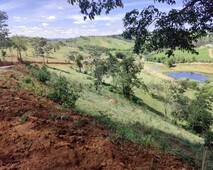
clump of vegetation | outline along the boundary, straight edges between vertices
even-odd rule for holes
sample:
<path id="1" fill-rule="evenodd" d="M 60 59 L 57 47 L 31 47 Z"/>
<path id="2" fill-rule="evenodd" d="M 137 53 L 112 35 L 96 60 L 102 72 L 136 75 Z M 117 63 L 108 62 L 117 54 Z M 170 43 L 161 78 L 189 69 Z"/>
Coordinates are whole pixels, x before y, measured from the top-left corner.
<path id="1" fill-rule="evenodd" d="M 32 83 L 32 79 L 30 77 L 26 77 L 22 79 L 23 82 L 27 84 L 28 84 Z"/>
<path id="2" fill-rule="evenodd" d="M 35 66 L 30 69 L 31 74 L 39 81 L 42 83 L 51 87 L 51 89 L 48 95 L 47 95 L 50 99 L 63 105 L 63 107 L 68 108 L 74 108 L 76 102 L 80 96 L 81 89 L 77 89 L 70 85 L 66 78 L 62 76 L 58 77 L 57 75 L 52 76 L 50 72 L 48 70 L 46 66 L 44 66 L 41 68 L 37 67 L 39 66 Z M 22 80 L 27 84 L 33 81 L 28 78 L 26 78 Z"/>
<path id="3" fill-rule="evenodd" d="M 26 122 L 27 121 L 29 117 L 25 114 L 24 113 L 21 117 L 20 115 L 20 121 L 22 122 Z"/>
<path id="4" fill-rule="evenodd" d="M 76 102 L 80 96 L 80 89 L 77 89 L 71 86 L 65 77 L 60 76 L 60 77 L 56 79 L 56 80 L 52 82 L 52 89 L 50 93 L 49 92 L 48 97 L 54 101 L 59 103 L 63 105 L 63 107 L 68 108 L 74 108 Z"/>
<path id="5" fill-rule="evenodd" d="M 188 122 L 188 128 L 199 134 L 203 135 L 204 134 L 211 130 L 211 127 L 213 123 L 213 117 L 211 112 L 212 108 L 213 97 L 213 88 L 207 84 L 202 87 L 196 92 L 195 97 L 194 99 L 190 99 L 190 98 L 184 95 L 185 88 L 187 88 L 186 84 L 185 83 L 183 87 L 173 89 L 174 95 L 174 106 L 173 115 L 177 118 L 181 120 L 184 120 Z M 189 84 L 190 88 L 191 84 Z"/>
<path id="6" fill-rule="evenodd" d="M 37 66 L 33 67 L 30 69 L 30 71 L 33 76 L 34 77 L 39 81 L 44 84 L 45 84 L 50 80 L 51 76 L 51 74 L 48 70 L 46 66 L 44 66 L 41 68 L 40 68 Z"/>
<path id="7" fill-rule="evenodd" d="M 212 109 L 213 97 L 213 87 L 211 87 L 207 85 L 206 85 L 200 89 L 201 90 L 197 92 L 196 97 L 191 103 L 189 107 L 189 111 L 190 115 L 188 121 L 189 119 L 189 126 L 196 132 L 202 134 L 204 134 L 211 130 L 211 126 L 213 125 L 213 116 L 211 112 L 213 108 Z"/>
<path id="8" fill-rule="evenodd" d="M 1 55 L 4 60 L 7 54 L 7 52 L 3 50 L 2 49 L 1 54 Z"/>

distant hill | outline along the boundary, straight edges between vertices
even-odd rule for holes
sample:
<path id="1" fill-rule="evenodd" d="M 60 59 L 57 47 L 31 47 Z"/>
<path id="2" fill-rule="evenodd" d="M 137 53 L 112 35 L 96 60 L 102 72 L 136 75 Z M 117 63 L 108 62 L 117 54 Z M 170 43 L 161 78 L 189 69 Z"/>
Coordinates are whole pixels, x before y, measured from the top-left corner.
<path id="1" fill-rule="evenodd" d="M 64 38 L 50 38 L 46 40 L 53 41 L 63 41 L 67 39 Z"/>
<path id="2" fill-rule="evenodd" d="M 128 50 L 132 48 L 134 44 L 131 42 L 125 41 L 124 39 L 120 38 L 115 38 L 110 36 L 106 37 L 84 37 L 82 36 L 78 38 L 70 39 L 66 40 L 67 42 L 72 44 L 73 45 L 77 47 L 82 46 L 97 46 L 109 49 L 124 50 Z"/>

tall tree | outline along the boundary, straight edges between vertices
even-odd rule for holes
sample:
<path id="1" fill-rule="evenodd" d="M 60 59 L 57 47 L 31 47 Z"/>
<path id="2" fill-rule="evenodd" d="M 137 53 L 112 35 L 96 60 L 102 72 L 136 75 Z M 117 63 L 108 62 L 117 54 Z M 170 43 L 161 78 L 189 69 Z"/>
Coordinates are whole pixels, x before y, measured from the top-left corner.
<path id="1" fill-rule="evenodd" d="M 131 39 L 135 39 L 135 43 L 134 50 L 137 53 L 142 53 L 146 50 L 150 51 L 157 50 L 157 51 L 165 49 L 165 48 L 171 51 L 171 52 L 177 48 L 181 50 L 189 51 L 193 53 L 197 53 L 195 50 L 194 41 L 210 32 L 213 32 L 213 4 L 212 0 L 182 0 L 182 9 L 172 9 L 167 13 L 161 11 L 154 6 L 149 6 L 145 8 L 140 12 L 139 10 L 134 10 L 126 14 L 124 18 L 124 24 L 125 28 L 124 37 Z M 112 9 L 119 7 L 123 7 L 122 0 L 101 0 L 97 1 L 89 0 L 68 0 L 68 3 L 77 4 L 81 10 L 81 13 L 85 15 L 84 20 L 88 17 L 91 19 L 94 19 L 96 15 L 100 15 L 103 10 L 108 14 Z M 154 2 L 165 3 L 172 5 L 176 4 L 177 0 L 154 0 Z M 154 27 L 152 31 L 150 31 L 150 27 Z M 172 55 L 169 52 L 168 55 Z"/>
<path id="2" fill-rule="evenodd" d="M 47 42 L 48 41 L 44 38 L 38 37 L 36 37 L 32 39 L 31 42 L 31 46 L 33 47 L 34 53 L 33 51 L 34 55 L 34 56 L 38 56 L 43 57 L 43 61 L 45 64 L 45 54 L 47 54 L 47 50 L 49 53 L 49 48 L 46 48 Z"/>
<path id="3" fill-rule="evenodd" d="M 76 60 L 76 63 L 79 69 L 79 72 L 81 72 L 81 68 L 83 67 L 82 60 L 85 58 L 80 54 L 78 54 L 75 60 Z"/>
<path id="4" fill-rule="evenodd" d="M 140 87 L 142 84 L 137 75 L 138 74 L 140 73 L 143 67 L 139 61 L 137 64 L 135 57 L 129 56 L 125 56 L 119 64 L 119 68 L 117 72 L 116 76 L 114 79 L 114 80 L 116 83 L 122 90 L 123 95 L 128 99 L 130 99 L 130 98 L 133 93 L 133 89 L 136 87 Z"/>
<path id="5" fill-rule="evenodd" d="M 9 32 L 7 23 L 6 23 L 8 19 L 8 17 L 6 13 L 6 12 L 0 10 L 0 49 L 2 49 L 8 46 L 8 39 L 9 41 L 8 36 Z"/>
<path id="6" fill-rule="evenodd" d="M 25 37 L 21 36 L 15 36 L 11 38 L 12 42 L 12 46 L 15 50 L 16 49 L 18 57 L 18 59 L 22 60 L 22 53 L 20 52 L 28 50 L 27 49 L 27 41 Z"/>
<path id="7" fill-rule="evenodd" d="M 46 45 L 44 47 L 44 51 L 46 59 L 46 63 L 48 63 L 48 59 L 50 56 L 50 55 L 52 52 L 53 47 L 52 44 L 48 43 L 46 43 Z"/>

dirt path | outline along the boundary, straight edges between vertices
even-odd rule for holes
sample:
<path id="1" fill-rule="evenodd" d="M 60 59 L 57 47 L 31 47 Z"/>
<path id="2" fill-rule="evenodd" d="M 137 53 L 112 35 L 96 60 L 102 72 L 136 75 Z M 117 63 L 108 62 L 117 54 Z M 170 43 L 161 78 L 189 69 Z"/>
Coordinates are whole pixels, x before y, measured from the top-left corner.
<path id="1" fill-rule="evenodd" d="M 142 148 L 135 144 L 129 142 L 115 143 L 108 139 L 114 134 L 96 122 L 90 117 L 72 111 L 62 110 L 57 104 L 42 97 L 20 88 L 19 76 L 15 76 L 9 69 L 4 75 L 6 80 L 0 79 L 0 140 L 0 169 L 29 169 L 33 170 L 42 169 L 58 169 L 62 170 L 68 169 L 72 170 L 83 169 L 105 169 L 110 170 L 135 169 L 146 170 L 153 169 L 166 170 L 175 169 L 186 170 L 194 169 L 192 165 L 181 158 L 170 154 L 157 154 L 155 150 Z M 19 69 L 24 71 L 24 68 Z"/>
<path id="2" fill-rule="evenodd" d="M 213 58 L 213 50 L 211 49 L 209 49 L 209 57 L 212 58 Z"/>

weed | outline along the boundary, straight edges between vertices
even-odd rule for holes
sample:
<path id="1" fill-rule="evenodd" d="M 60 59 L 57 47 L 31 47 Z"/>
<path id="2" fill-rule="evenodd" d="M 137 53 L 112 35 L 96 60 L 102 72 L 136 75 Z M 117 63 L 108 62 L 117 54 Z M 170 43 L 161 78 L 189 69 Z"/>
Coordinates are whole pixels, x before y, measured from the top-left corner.
<path id="1" fill-rule="evenodd" d="M 23 82 L 27 84 L 29 84 L 33 82 L 31 78 L 30 77 L 26 77 L 22 79 L 22 83 Z"/>
<path id="2" fill-rule="evenodd" d="M 22 122 L 26 122 L 27 121 L 29 117 L 27 115 L 23 114 L 24 115 L 20 116 L 20 121 Z"/>

